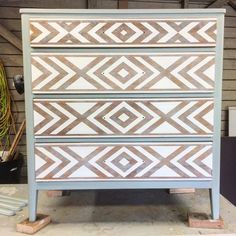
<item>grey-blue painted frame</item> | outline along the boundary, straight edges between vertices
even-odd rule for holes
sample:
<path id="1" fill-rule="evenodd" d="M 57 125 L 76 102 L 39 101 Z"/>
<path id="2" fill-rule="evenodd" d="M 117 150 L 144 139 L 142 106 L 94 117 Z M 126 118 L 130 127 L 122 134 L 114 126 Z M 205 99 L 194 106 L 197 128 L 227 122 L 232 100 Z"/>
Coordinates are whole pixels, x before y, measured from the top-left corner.
<path id="1" fill-rule="evenodd" d="M 212 217 L 215 219 L 219 218 L 219 194 L 220 162 L 220 128 L 221 106 L 221 96 L 223 45 L 223 36 L 224 16 L 225 10 L 221 9 L 200 9 L 150 10 L 81 10 L 35 9 L 21 9 L 22 17 L 23 58 L 24 64 L 25 90 L 26 122 L 27 142 L 28 176 L 29 196 L 29 217 L 30 221 L 35 221 L 36 217 L 37 201 L 37 196 L 38 190 L 49 189 L 119 189 L 142 188 L 209 188 L 211 193 Z M 125 16 L 125 18 L 139 17 L 143 18 L 147 17 L 151 18 L 172 17 L 184 18 L 189 16 L 194 17 L 217 17 L 218 32 L 217 35 L 217 44 L 215 48 L 208 48 L 207 50 L 216 52 L 216 89 L 214 93 L 214 98 L 215 105 L 214 114 L 214 133 L 213 138 L 188 138 L 189 141 L 213 141 L 213 176 L 212 180 L 187 180 L 175 181 L 171 180 L 159 181 L 116 181 L 104 182 L 98 181 L 70 182 L 35 182 L 35 172 L 34 168 L 35 164 L 34 155 L 34 141 L 43 142 L 43 139 L 35 139 L 33 131 L 33 98 L 41 98 L 45 95 L 33 95 L 31 89 L 31 63 L 30 59 L 31 53 L 44 51 L 44 49 L 34 49 L 30 47 L 29 37 L 29 18 L 44 17 L 56 17 L 54 16 L 63 18 L 74 17 L 94 18 L 101 16 L 104 18 L 120 18 Z M 179 49 L 175 48 L 176 50 L 187 51 L 198 50 L 203 51 L 207 49 L 195 48 L 185 48 Z M 96 139 L 65 139 L 69 141 L 87 141 L 96 142 Z M 176 141 L 176 138 L 159 138 L 158 141 Z M 132 141 L 144 141 L 143 139 L 126 139 Z M 206 98 L 213 96 L 213 94 L 205 94 Z M 45 49 L 47 51 L 54 51 L 59 49 Z M 186 96 L 199 96 L 195 94 L 183 95 Z M 161 51 L 166 51 L 160 48 L 154 50 Z M 114 139 L 118 142 L 125 139 Z M 78 51 L 84 51 L 87 49 L 78 49 Z M 85 99 L 92 96 L 84 96 Z M 149 140 L 157 141 L 157 139 L 151 139 Z M 173 50 L 173 48 L 166 50 L 169 51 Z M 109 48 L 107 51 L 115 49 Z M 99 94 L 99 98 L 104 97 Z M 48 98 L 53 96 L 46 95 Z M 157 96 L 164 97 L 169 95 Z M 52 139 L 53 142 L 58 139 Z M 140 94 L 140 97 L 145 96 Z M 112 96 L 108 94 L 107 97 Z M 182 140 L 178 138 L 178 141 Z M 62 51 L 65 49 L 60 49 Z"/>

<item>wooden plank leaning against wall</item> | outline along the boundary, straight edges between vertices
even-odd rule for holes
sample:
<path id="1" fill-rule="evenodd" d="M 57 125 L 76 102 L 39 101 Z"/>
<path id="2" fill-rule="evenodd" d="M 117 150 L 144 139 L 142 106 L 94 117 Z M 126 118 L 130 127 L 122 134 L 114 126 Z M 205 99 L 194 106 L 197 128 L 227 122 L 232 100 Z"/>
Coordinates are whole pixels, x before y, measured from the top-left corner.
<path id="1" fill-rule="evenodd" d="M 225 40 L 223 85 L 222 123 L 222 135 L 227 135 L 227 129 L 228 117 L 227 112 L 228 106 L 236 106 L 236 12 L 232 5 L 235 1 L 223 1 L 223 7 L 226 8 L 225 31 Z M 19 9 L 24 7 L 39 8 L 88 8 L 86 7 L 95 8 L 109 8 L 113 9 L 118 7 L 118 0 L 104 0 L 92 1 L 82 0 L 78 1 L 70 0 L 50 0 L 52 1 L 44 0 L 39 1 L 33 0 L 7 0 L 9 1 L 0 0 L 0 10 L 1 24 L 4 26 L 20 39 L 21 39 L 21 27 Z M 17 129 L 24 118 L 24 95 L 20 95 L 14 90 L 12 78 L 16 74 L 23 74 L 23 68 L 22 55 L 21 51 L 8 42 L 4 38 L 0 37 L 0 56 L 4 63 L 7 72 L 8 82 L 12 95 L 16 101 L 17 109 L 14 108 L 14 112 L 18 114 Z M 132 9 L 151 8 L 149 9 L 160 8 L 179 8 L 183 7 L 183 2 L 176 0 L 170 0 L 166 1 L 162 0 L 152 0 L 148 1 L 140 0 L 129 0 L 128 4 L 128 8 Z M 213 0 L 189 0 L 187 6 L 190 8 L 206 8 L 214 2 Z M 26 158 L 25 137 L 24 135 L 20 144 L 20 150 Z M 26 161 L 22 174 L 26 177 Z"/>

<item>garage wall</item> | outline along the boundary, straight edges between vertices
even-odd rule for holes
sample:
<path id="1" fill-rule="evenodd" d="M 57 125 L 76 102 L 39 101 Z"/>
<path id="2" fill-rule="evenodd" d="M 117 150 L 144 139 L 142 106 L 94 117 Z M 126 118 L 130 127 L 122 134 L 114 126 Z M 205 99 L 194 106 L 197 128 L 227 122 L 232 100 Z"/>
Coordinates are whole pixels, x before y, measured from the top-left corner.
<path id="1" fill-rule="evenodd" d="M 21 26 L 19 10 L 21 8 L 80 8 L 84 9 L 90 6 L 90 8 L 97 8 L 116 9 L 118 5 L 117 0 L 99 0 L 97 1 L 91 0 L 14 0 L 0 0 L 0 23 L 21 39 Z M 222 136 L 227 135 L 228 114 L 227 112 L 228 106 L 236 106 L 236 11 L 229 5 L 227 4 L 223 6 L 227 10 L 225 25 L 224 63 L 223 86 L 222 117 L 221 116 L 222 124 Z M 18 128 L 24 117 L 24 95 L 17 94 L 12 84 L 12 79 L 15 74 L 23 74 L 23 70 L 22 53 L 12 45 L 0 36 L 0 57 L 3 61 L 5 66 L 8 79 L 8 83 L 11 90 L 11 93 L 15 101 L 15 105 L 13 106 L 14 114 L 18 116 L 17 126 Z M 128 3 L 128 8 L 132 9 L 169 8 L 182 8 L 181 1 L 177 0 L 167 0 L 169 1 L 159 0 L 130 0 Z M 189 8 L 206 8 L 211 3 L 215 1 L 211 0 L 189 0 Z M 25 134 L 20 143 L 20 149 L 26 160 Z M 25 163 L 22 175 L 26 178 L 26 161 Z"/>

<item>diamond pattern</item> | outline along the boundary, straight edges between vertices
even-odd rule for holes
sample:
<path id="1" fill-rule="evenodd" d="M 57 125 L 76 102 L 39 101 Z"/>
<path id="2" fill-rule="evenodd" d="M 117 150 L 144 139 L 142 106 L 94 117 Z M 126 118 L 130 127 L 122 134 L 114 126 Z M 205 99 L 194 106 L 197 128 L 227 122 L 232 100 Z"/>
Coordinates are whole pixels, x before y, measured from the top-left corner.
<path id="1" fill-rule="evenodd" d="M 36 164 L 36 177 L 37 181 L 62 179 L 73 180 L 94 179 L 109 180 L 113 179 L 128 180 L 144 179 L 149 180 L 165 178 L 179 179 L 188 178 L 198 178 L 209 179 L 212 175 L 212 145 L 208 143 L 154 143 L 132 144 L 126 144 L 38 144 L 35 146 Z"/>
<path id="2" fill-rule="evenodd" d="M 64 136 L 68 137 L 73 136 L 100 136 L 98 137 L 107 136 L 159 136 L 166 135 L 170 136 L 195 135 L 212 135 L 213 131 L 213 99 L 190 98 L 182 99 L 130 99 L 125 100 L 117 99 L 89 99 L 85 100 L 81 99 L 74 100 L 68 99 L 61 100 L 49 99 L 48 100 L 38 99 L 34 100 L 34 131 L 36 136 Z"/>
<path id="3" fill-rule="evenodd" d="M 210 52 L 204 53 L 198 53 L 167 53 L 165 54 L 159 53 L 125 54 L 113 53 L 101 55 L 90 53 L 55 54 L 51 53 L 42 55 L 37 53 L 32 55 L 32 86 L 33 92 L 42 92 L 51 93 L 55 92 L 78 93 L 91 93 L 112 92 L 116 93 L 139 92 L 145 93 L 162 92 L 208 92 L 213 91 L 214 87 L 215 67 L 215 54 Z"/>
<path id="4" fill-rule="evenodd" d="M 180 47 L 187 46 L 215 46 L 216 42 L 216 19 L 199 18 L 195 19 L 141 19 L 113 19 L 100 20 L 96 19 L 92 20 L 68 19 L 63 19 L 59 20 L 50 18 L 50 19 L 30 19 L 31 43 L 32 47 L 49 46 L 55 46 L 86 47 L 90 46 L 97 47 L 109 47 L 113 46 L 120 47 L 134 46 L 159 47 L 163 46 L 168 47 L 176 46 Z"/>

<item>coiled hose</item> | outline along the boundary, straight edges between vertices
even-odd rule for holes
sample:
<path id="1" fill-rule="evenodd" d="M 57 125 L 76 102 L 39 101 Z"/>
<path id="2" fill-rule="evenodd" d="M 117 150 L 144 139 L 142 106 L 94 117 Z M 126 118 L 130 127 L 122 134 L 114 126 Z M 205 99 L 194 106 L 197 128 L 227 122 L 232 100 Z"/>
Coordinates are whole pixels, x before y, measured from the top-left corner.
<path id="1" fill-rule="evenodd" d="M 3 151 L 8 150 L 10 146 L 10 132 L 11 128 L 13 128 L 15 132 L 15 124 L 11 110 L 11 96 L 8 87 L 6 75 L 3 64 L 0 60 L 0 108 L 0 150 Z"/>

